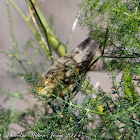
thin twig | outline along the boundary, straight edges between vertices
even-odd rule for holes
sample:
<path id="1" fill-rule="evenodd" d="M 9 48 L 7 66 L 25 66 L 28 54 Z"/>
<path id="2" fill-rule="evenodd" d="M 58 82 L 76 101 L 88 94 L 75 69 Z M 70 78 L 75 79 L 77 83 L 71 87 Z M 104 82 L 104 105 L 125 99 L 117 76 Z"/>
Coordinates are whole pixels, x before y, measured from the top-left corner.
<path id="1" fill-rule="evenodd" d="M 49 41 L 47 32 L 39 16 L 33 3 L 32 0 L 30 0 L 30 2 L 32 6 L 37 17 L 44 31 L 44 32 L 48 46 L 50 54 L 50 59 L 51 57 L 52 64 L 54 64 L 54 61 L 51 48 Z"/>
<path id="2" fill-rule="evenodd" d="M 15 54 L 17 54 L 17 44 L 15 39 L 13 27 L 11 15 L 9 4 L 8 0 L 7 1 L 7 8 L 9 20 L 10 26 L 12 37 L 13 42 L 13 46 Z"/>
<path id="3" fill-rule="evenodd" d="M 140 56 L 140 55 L 132 55 L 120 56 L 114 56 L 116 55 L 112 56 L 103 55 L 102 57 L 111 58 L 120 58 L 118 59 L 124 58 L 122 59 L 131 58 L 139 58 Z"/>

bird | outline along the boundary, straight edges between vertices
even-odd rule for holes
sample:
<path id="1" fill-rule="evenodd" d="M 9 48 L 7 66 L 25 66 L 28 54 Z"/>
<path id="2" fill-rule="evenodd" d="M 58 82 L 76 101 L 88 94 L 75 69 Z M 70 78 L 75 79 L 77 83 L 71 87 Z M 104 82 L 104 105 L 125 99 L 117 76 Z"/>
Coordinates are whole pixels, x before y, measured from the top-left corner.
<path id="1" fill-rule="evenodd" d="M 102 53 L 101 45 L 97 43 L 96 42 L 93 37 L 89 37 L 86 39 L 76 47 L 74 48 L 64 56 L 57 60 L 55 64 L 50 67 L 41 77 L 34 89 L 37 94 L 43 96 L 43 97 L 52 98 L 59 96 L 59 97 L 63 97 L 67 96 L 69 90 L 72 94 L 75 91 L 78 85 L 82 79 L 80 81 L 79 79 L 76 82 L 76 77 L 78 78 L 81 76 L 82 77 L 85 77 L 85 75 L 89 70 L 92 65 L 92 63 L 96 62 L 101 55 Z"/>

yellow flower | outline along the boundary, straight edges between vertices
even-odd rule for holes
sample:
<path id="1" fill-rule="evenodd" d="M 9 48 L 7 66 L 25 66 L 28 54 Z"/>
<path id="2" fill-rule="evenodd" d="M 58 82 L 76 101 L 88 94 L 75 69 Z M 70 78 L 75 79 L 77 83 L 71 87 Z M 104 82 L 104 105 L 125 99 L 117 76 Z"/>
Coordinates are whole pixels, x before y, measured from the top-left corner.
<path id="1" fill-rule="evenodd" d="M 93 103 L 95 103 L 95 98 L 92 99 Z"/>
<path id="2" fill-rule="evenodd" d="M 76 72 L 79 73 L 79 69 L 76 69 Z"/>
<path id="3" fill-rule="evenodd" d="M 101 113 L 102 113 L 104 109 L 103 110 L 103 105 L 101 105 L 97 107 L 97 111 Z"/>

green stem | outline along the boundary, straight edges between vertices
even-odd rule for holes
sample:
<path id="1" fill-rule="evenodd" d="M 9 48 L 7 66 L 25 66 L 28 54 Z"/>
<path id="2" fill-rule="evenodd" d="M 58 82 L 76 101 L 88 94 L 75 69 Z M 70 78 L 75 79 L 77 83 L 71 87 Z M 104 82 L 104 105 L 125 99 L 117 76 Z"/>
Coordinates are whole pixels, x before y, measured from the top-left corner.
<path id="1" fill-rule="evenodd" d="M 39 14 L 40 17 L 43 24 L 44 24 L 45 30 L 47 30 L 48 34 L 48 38 L 50 42 L 51 46 L 53 46 L 53 47 L 59 55 L 60 57 L 61 55 L 61 57 L 65 55 L 66 51 L 66 46 L 61 42 L 59 40 L 53 33 L 51 29 L 49 27 L 42 13 L 38 7 L 36 9 L 38 14 Z M 41 39 L 41 38 L 37 33 L 35 29 L 33 27 L 29 20 L 29 17 L 26 17 L 22 12 L 13 1 L 14 0 L 7 0 L 13 7 L 25 22 L 28 26 L 31 31 L 37 40 L 39 45 L 40 45 L 42 49 L 48 57 L 49 55 L 48 50 L 46 46 L 46 44 L 44 44 L 44 43 Z M 27 4 L 30 2 L 27 0 Z"/>
<path id="2" fill-rule="evenodd" d="M 10 55 L 16 58 L 16 59 L 20 64 L 24 71 L 27 73 L 27 69 L 26 68 L 23 64 L 21 60 L 19 59 L 17 49 L 17 45 L 15 39 L 13 27 L 11 15 L 9 4 L 9 1 L 11 0 L 7 0 L 7 7 L 9 19 L 10 27 L 12 35 L 13 44 L 14 50 L 14 54 L 9 53 L 2 50 L 0 50 L 0 52 L 2 52 L 6 54 L 6 55 Z"/>
<path id="3" fill-rule="evenodd" d="M 24 64 L 23 63 L 16 54 L 15 56 L 16 60 L 17 60 L 25 72 L 26 73 L 28 73 L 28 71 Z"/>
<path id="4" fill-rule="evenodd" d="M 123 59 L 128 58 L 139 58 L 140 56 L 140 55 L 132 55 L 120 56 L 108 56 L 104 55 L 101 57 L 112 58 L 125 58 Z"/>
<path id="5" fill-rule="evenodd" d="M 48 49 L 47 51 L 46 46 L 41 40 L 38 36 L 38 35 L 32 25 L 29 21 L 28 17 L 26 18 L 25 16 L 17 6 L 12 0 L 8 0 L 6 1 L 10 1 L 9 2 L 18 13 L 21 17 L 26 23 L 30 29 L 37 40 L 39 45 L 40 45 L 42 49 L 45 53 L 48 57 Z"/>
<path id="6" fill-rule="evenodd" d="M 27 24 L 34 35 L 36 36 L 36 32 L 33 27 L 32 24 L 27 20 L 29 19 L 25 17 L 25 16 L 21 11 L 12 0 L 6 0 L 10 2 L 10 3 L 13 7 L 18 13 Z"/>
<path id="7" fill-rule="evenodd" d="M 44 31 L 45 37 L 46 37 L 46 41 L 48 45 L 50 58 L 51 58 L 52 64 L 54 64 L 54 61 L 51 48 L 50 45 L 47 32 L 40 18 L 40 16 L 39 16 L 33 3 L 32 0 L 30 0 L 30 2 L 33 8 L 38 20 L 39 20 L 40 23 Z"/>
<path id="8" fill-rule="evenodd" d="M 16 43 L 14 34 L 12 21 L 10 9 L 8 0 L 7 1 L 7 8 L 9 20 L 10 26 L 12 37 L 14 50 L 15 54 L 17 54 L 17 44 Z"/>
<path id="9" fill-rule="evenodd" d="M 13 56 L 13 54 L 12 54 L 1 49 L 0 48 L 0 52 L 4 53 L 4 54 L 9 56 Z"/>
<path id="10" fill-rule="evenodd" d="M 99 113 L 101 112 L 94 111 L 88 108 L 88 109 L 81 107 L 72 103 L 71 104 L 71 100 L 70 102 L 65 101 L 61 98 L 52 93 L 51 93 L 55 98 L 65 103 L 65 104 L 69 104 L 71 106 L 84 110 L 88 112 L 95 113 L 95 114 L 104 115 L 104 113 Z"/>
<path id="11" fill-rule="evenodd" d="M 102 54 L 101 56 L 103 56 L 106 45 L 108 37 L 108 25 L 106 29 L 105 40 L 104 41 Z"/>
<path id="12" fill-rule="evenodd" d="M 12 57 L 16 58 L 16 59 L 20 64 L 23 69 L 26 73 L 28 72 L 26 68 L 22 62 L 17 55 L 18 54 L 13 54 L 5 51 L 1 49 L 0 48 L 0 52 L 5 53 L 3 54 L 10 56 L 8 57 Z"/>
<path id="13" fill-rule="evenodd" d="M 52 47 L 53 47 L 60 57 L 64 56 L 66 53 L 66 49 L 67 49 L 66 45 L 61 42 L 56 36 L 53 32 L 46 20 L 42 12 L 38 6 L 37 5 L 33 6 L 35 7 L 36 13 L 34 14 L 34 17 L 38 25 L 42 30 L 45 36 L 45 32 L 47 33 L 49 42 Z M 28 7 L 34 7 L 28 2 L 30 1 L 26 0 L 28 5 Z M 37 12 L 38 15 L 40 19 L 40 20 L 39 22 L 37 15 L 36 14 Z M 30 0 L 33 2 L 34 4 L 34 0 Z"/>
<path id="14" fill-rule="evenodd" d="M 15 108 L 17 101 L 17 100 L 19 96 L 18 92 L 19 94 L 20 92 L 21 87 L 23 80 L 21 77 L 20 83 L 14 97 L 14 99 L 11 109 L 12 113 L 11 111 L 11 118 L 13 116 Z"/>
<path id="15" fill-rule="evenodd" d="M 136 107 L 140 105 L 140 103 L 139 103 L 135 105 L 134 106 L 129 108 L 125 111 L 111 116 L 112 118 L 117 119 L 119 117 L 120 117 L 130 111 L 135 109 Z"/>

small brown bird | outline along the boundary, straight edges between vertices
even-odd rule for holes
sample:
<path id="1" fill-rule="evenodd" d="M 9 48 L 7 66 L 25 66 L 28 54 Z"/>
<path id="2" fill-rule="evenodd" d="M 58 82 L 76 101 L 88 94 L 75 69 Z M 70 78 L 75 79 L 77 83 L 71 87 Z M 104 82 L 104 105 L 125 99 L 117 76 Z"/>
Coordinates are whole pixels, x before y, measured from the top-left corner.
<path id="1" fill-rule="evenodd" d="M 87 72 L 90 68 L 92 63 L 101 55 L 101 49 L 100 45 L 97 44 L 93 38 L 90 37 L 84 41 L 77 47 L 73 49 L 69 52 L 63 57 L 58 60 L 55 64 L 50 67 L 50 68 L 46 73 L 39 81 L 36 87 L 35 88 L 37 94 L 47 97 L 52 97 L 57 96 L 62 97 L 66 96 L 68 90 L 72 92 L 74 92 L 75 89 L 77 85 L 77 82 L 75 81 L 76 75 L 77 75 L 81 76 L 82 74 Z"/>

